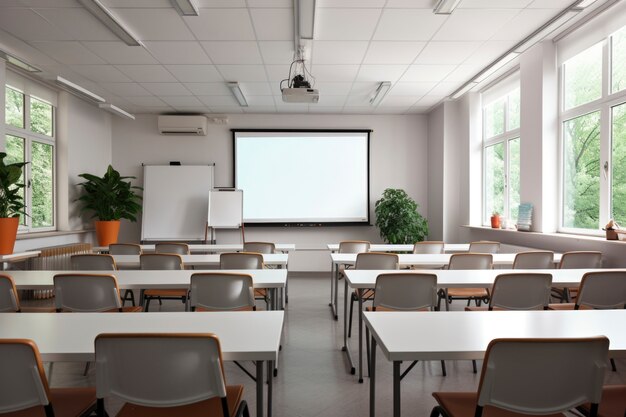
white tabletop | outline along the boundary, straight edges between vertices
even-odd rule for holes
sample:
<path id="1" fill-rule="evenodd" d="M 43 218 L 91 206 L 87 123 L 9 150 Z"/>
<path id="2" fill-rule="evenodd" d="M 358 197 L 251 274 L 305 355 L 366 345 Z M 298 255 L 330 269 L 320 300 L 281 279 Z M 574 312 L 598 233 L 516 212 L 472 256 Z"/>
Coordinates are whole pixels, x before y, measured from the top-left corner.
<path id="1" fill-rule="evenodd" d="M 430 267 L 439 267 L 447 265 L 452 254 L 399 254 L 399 262 L 400 266 L 410 266 L 412 265 Z M 337 264 L 354 265 L 356 261 L 357 254 L 346 254 L 332 253 L 331 258 L 333 263 Z M 516 255 L 515 253 L 499 253 L 497 254 L 493 254 L 493 265 L 512 265 Z M 554 262 L 556 263 L 560 262 L 562 254 L 554 254 Z"/>
<path id="2" fill-rule="evenodd" d="M 181 255 L 184 265 L 189 266 L 219 266 L 220 262 L 220 255 L 218 254 L 201 255 L 197 254 L 193 255 Z M 140 264 L 139 255 L 113 255 L 113 256 L 118 267 L 138 267 Z M 267 265 L 271 265 L 286 266 L 288 261 L 288 254 L 284 254 L 263 254 L 264 263 Z"/>
<path id="3" fill-rule="evenodd" d="M 520 269 L 512 270 L 458 270 L 428 270 L 424 269 L 416 270 L 399 270 L 395 271 L 383 270 L 364 270 L 346 269 L 345 273 L 348 284 L 351 288 L 375 288 L 377 275 L 387 273 L 420 273 L 433 274 L 437 275 L 437 284 L 439 288 L 468 287 L 488 287 L 492 286 L 497 275 L 511 273 L 544 273 L 552 275 L 552 284 L 558 287 L 578 287 L 582 278 L 585 273 L 598 271 L 602 272 L 611 271 L 626 271 L 623 269 L 542 269 L 524 270 Z"/>
<path id="4" fill-rule="evenodd" d="M 415 245 L 409 244 L 370 244 L 370 252 L 412 252 Z M 444 244 L 444 252 L 467 252 L 469 249 L 469 244 Z M 327 244 L 327 247 L 330 251 L 335 252 L 339 250 L 339 243 L 334 243 L 332 244 Z"/>
<path id="5" fill-rule="evenodd" d="M 587 337 L 605 335 L 610 339 L 611 357 L 626 357 L 626 310 L 614 310 L 540 311 L 412 312 L 364 312 L 364 320 L 387 359 L 391 361 L 481 359 L 490 341 L 496 338 L 558 338 Z"/>
<path id="6" fill-rule="evenodd" d="M 234 252 L 243 250 L 243 244 L 188 244 L 191 253 L 198 252 Z M 280 243 L 276 243 L 275 246 L 276 251 L 283 252 L 295 251 L 295 244 Z M 143 252 L 152 252 L 156 249 L 154 244 L 145 244 L 141 246 Z M 93 252 L 103 252 L 109 250 L 108 246 L 98 246 L 93 248 Z"/>
<path id="7" fill-rule="evenodd" d="M 0 313 L 0 338 L 27 338 L 35 341 L 44 361 L 77 361 L 82 362 L 94 360 L 94 340 L 97 335 L 103 333 L 214 333 L 219 337 L 224 360 L 277 360 L 284 317 L 284 311 L 259 311 L 257 312 L 227 312 L 197 313 L 182 312 L 160 313 L 47 313 Z"/>
<path id="8" fill-rule="evenodd" d="M 41 251 L 28 251 L 24 252 L 16 252 L 11 254 L 1 255 L 0 256 L 0 262 L 7 262 L 18 261 L 30 258 L 37 257 L 40 255 Z"/>
<path id="9" fill-rule="evenodd" d="M 129 270 L 107 271 L 10 271 L 9 275 L 13 278 L 18 289 L 53 289 L 53 275 L 67 273 L 110 274 L 115 276 L 121 289 L 159 289 L 189 287 L 191 275 L 195 273 L 212 272 L 240 273 L 252 275 L 254 288 L 284 288 L 287 280 L 287 269 L 263 269 L 261 270 L 212 270 L 208 271 L 196 270 L 156 271 Z"/>

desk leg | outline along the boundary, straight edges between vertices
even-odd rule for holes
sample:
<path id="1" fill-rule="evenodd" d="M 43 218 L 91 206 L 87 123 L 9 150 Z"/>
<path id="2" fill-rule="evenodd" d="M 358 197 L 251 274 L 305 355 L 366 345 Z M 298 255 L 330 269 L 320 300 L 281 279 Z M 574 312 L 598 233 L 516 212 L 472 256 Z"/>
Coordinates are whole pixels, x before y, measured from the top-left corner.
<path id="1" fill-rule="evenodd" d="M 338 318 L 338 291 L 339 283 L 338 285 L 339 279 L 339 266 L 338 263 L 335 267 L 334 282 L 334 297 L 335 315 L 335 319 L 337 322 Z"/>
<path id="2" fill-rule="evenodd" d="M 264 376 L 263 378 L 264 370 L 264 361 L 257 361 L 256 364 L 256 416 L 259 417 L 263 417 L 264 413 L 263 399 L 264 395 Z"/>
<path id="3" fill-rule="evenodd" d="M 374 336 L 371 339 L 371 344 L 370 375 L 370 417 L 375 417 L 375 402 L 376 380 L 376 342 Z"/>
<path id="4" fill-rule="evenodd" d="M 358 322 L 359 330 L 358 328 L 359 348 L 359 383 L 363 383 L 363 339 L 362 335 L 363 331 L 363 289 L 357 289 L 358 305 L 359 310 L 358 313 Z"/>
<path id="5" fill-rule="evenodd" d="M 400 369 L 401 361 L 394 361 L 393 364 L 393 417 L 401 417 L 401 395 L 400 374 L 401 376 Z"/>
<path id="6" fill-rule="evenodd" d="M 350 372 L 353 376 L 356 370 L 355 369 L 351 355 L 348 345 L 347 339 L 348 317 L 348 310 L 347 306 L 348 302 L 348 294 L 349 290 L 347 280 L 344 280 L 344 287 L 345 285 L 344 292 L 344 345 L 341 350 L 346 353 L 350 368 Z"/>
<path id="7" fill-rule="evenodd" d="M 331 273 L 330 277 L 331 289 L 331 294 L 329 306 L 331 307 L 331 313 L 336 321 L 338 320 L 337 294 L 338 284 L 338 265 L 337 265 L 331 261 Z"/>
<path id="8" fill-rule="evenodd" d="M 274 363 L 273 361 L 267 361 L 268 367 L 267 365 L 268 378 L 267 401 L 267 417 L 271 417 L 272 413 L 273 386 L 273 381 L 272 374 L 274 366 L 273 367 Z"/>

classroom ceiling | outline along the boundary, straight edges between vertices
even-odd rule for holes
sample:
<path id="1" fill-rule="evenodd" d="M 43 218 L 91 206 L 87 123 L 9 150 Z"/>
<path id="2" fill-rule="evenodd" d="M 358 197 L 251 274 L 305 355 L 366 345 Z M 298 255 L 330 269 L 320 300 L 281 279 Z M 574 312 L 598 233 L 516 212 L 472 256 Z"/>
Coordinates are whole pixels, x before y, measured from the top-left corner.
<path id="1" fill-rule="evenodd" d="M 51 78 L 59 75 L 99 94 L 115 105 L 134 113 L 197 112 L 206 113 L 287 113 L 392 114 L 425 113 L 491 62 L 555 15 L 572 4 L 575 0 L 463 0 L 451 16 L 433 14 L 434 0 L 317 0 L 315 38 L 310 47 L 310 69 L 320 93 L 320 103 L 310 105 L 282 103 L 278 82 L 287 77 L 293 54 L 293 0 L 195 0 L 201 11 L 198 17 L 181 17 L 168 0 L 100 0 L 103 4 L 141 40 L 145 46 L 127 46 L 75 0 L 0 0 L 0 48 L 13 53 L 44 70 L 43 76 Z M 371 107 L 368 101 L 381 81 L 390 81 L 393 87 L 379 106 Z M 225 84 L 229 81 L 238 81 L 250 107 L 240 107 Z"/>

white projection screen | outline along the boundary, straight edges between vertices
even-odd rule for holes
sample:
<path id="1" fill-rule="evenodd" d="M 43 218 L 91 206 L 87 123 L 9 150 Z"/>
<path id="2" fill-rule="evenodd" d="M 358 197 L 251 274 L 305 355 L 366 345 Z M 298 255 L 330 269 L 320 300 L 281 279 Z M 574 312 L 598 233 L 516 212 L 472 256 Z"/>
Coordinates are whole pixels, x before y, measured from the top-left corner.
<path id="1" fill-rule="evenodd" d="M 243 216 L 245 225 L 294 225 L 303 226 L 331 224 L 369 224 L 369 130 L 242 130 L 234 129 L 234 166 L 235 188 L 243 190 Z"/>

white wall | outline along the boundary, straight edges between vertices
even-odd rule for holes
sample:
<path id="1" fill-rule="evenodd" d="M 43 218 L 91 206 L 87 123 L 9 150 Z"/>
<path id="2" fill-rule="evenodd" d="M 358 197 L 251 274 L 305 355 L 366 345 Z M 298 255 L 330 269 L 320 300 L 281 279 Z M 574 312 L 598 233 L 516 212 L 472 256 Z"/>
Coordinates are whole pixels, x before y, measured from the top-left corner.
<path id="1" fill-rule="evenodd" d="M 170 161 L 180 161 L 184 164 L 203 164 L 215 162 L 215 186 L 233 186 L 233 157 L 232 128 L 265 128 L 372 129 L 370 148 L 370 219 L 374 223 L 374 204 L 385 188 L 403 188 L 420 206 L 420 212 L 427 217 L 428 162 L 427 119 L 422 115 L 393 116 L 349 115 L 262 115 L 244 114 L 228 116 L 230 122 L 226 125 L 209 124 L 209 132 L 207 137 L 191 137 L 159 136 L 157 129 L 157 115 L 139 115 L 135 121 L 114 118 L 112 148 L 113 165 L 124 175 L 136 175 L 138 184 L 142 183 L 142 164 L 166 164 Z M 373 241 L 380 241 L 377 229 L 371 225 L 348 227 L 298 228 L 268 227 L 246 228 L 246 240 L 266 240 L 280 242 L 296 243 L 299 249 L 318 249 L 307 253 L 297 254 L 290 260 L 290 270 L 324 270 L 330 267 L 327 253 L 319 250 L 327 243 L 348 239 L 367 239 Z M 119 240 L 136 241 L 140 239 L 140 223 L 134 224 L 124 222 Z M 218 231 L 218 242 L 238 242 L 241 238 L 236 232 Z"/>

